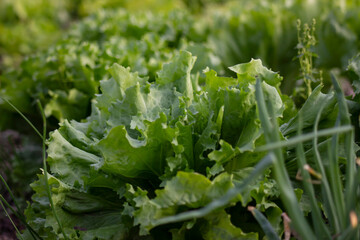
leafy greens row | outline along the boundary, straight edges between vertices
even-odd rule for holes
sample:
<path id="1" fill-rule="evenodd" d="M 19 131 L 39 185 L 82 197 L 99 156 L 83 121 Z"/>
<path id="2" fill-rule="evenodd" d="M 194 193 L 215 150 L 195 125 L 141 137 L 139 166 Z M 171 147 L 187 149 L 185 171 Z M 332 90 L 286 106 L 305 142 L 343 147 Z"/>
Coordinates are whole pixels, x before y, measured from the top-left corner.
<path id="1" fill-rule="evenodd" d="M 312 17 L 316 17 L 319 27 L 315 34 L 320 43 L 311 51 L 320 56 L 314 65 L 320 69 L 338 68 L 345 70 L 349 59 L 359 50 L 358 37 L 360 29 L 354 20 L 360 9 L 349 2 L 338 11 L 339 5 L 333 1 L 324 8 L 321 0 L 312 4 L 295 2 L 290 4 L 285 4 L 281 1 L 257 4 L 246 2 L 246 8 L 231 1 L 223 6 L 204 10 L 203 14 L 191 15 L 184 10 L 165 13 L 130 13 L 123 10 L 105 10 L 93 15 L 74 26 L 62 41 L 42 53 L 29 57 L 22 62 L 19 68 L 1 75 L 1 95 L 15 104 L 21 111 L 36 120 L 37 114 L 35 102 L 38 98 L 44 106 L 46 115 L 55 126 L 66 118 L 80 120 L 90 114 L 90 102 L 94 94 L 99 93 L 99 81 L 109 77 L 107 68 L 115 62 L 121 65 L 129 66 L 141 76 L 149 76 L 153 81 L 157 71 L 161 69 L 162 65 L 170 60 L 178 50 L 187 50 L 199 57 L 193 72 L 202 76 L 201 71 L 207 66 L 214 68 L 221 76 L 225 73 L 234 76 L 226 67 L 242 62 L 246 62 L 253 58 L 259 58 L 268 66 L 276 71 L 280 71 L 285 78 L 282 88 L 287 93 L 291 92 L 295 83 L 294 79 L 299 76 L 297 63 L 291 60 L 297 55 L 295 47 L 297 43 L 296 22 L 297 17 L 308 22 Z M 0 129 L 17 128 L 12 108 L 0 100 L 0 108 L 5 113 L 0 122 Z M 333 45 L 339 46 L 335 51 Z M 325 80 L 329 79 L 325 73 Z"/>
<path id="2" fill-rule="evenodd" d="M 282 235 L 281 216 L 284 210 L 279 199 L 280 192 L 270 169 L 224 206 L 203 217 L 163 225 L 162 218 L 203 207 L 226 194 L 229 190 L 239 186 L 252 171 L 254 166 L 265 156 L 265 152 L 256 151 L 257 147 L 264 146 L 265 140 L 260 122 L 255 92 L 256 78 L 260 81 L 265 100 L 273 105 L 276 121 L 283 123 L 281 129 L 284 138 L 289 138 L 300 126 L 304 131 L 311 126 L 320 108 L 316 102 L 323 102 L 323 110 L 319 120 L 333 125 L 337 116 L 330 111 L 337 103 L 333 93 L 323 94 L 319 85 L 297 115 L 287 102 L 288 98 L 280 93 L 279 88 L 282 77 L 263 66 L 260 59 L 231 67 L 238 77 L 219 77 L 214 70 L 206 69 L 204 84 L 200 84 L 191 72 L 196 60 L 189 52 L 183 51 L 169 63 L 164 65 L 153 82 L 117 64 L 110 68 L 111 78 L 101 81 L 101 93 L 92 101 L 92 114 L 83 122 L 65 120 L 59 129 L 52 133 L 48 142 L 48 162 L 50 169 L 48 180 L 56 213 L 61 224 L 56 221 L 54 213 L 49 207 L 44 174 L 39 176 L 39 180 L 30 185 L 35 192 L 32 198 L 33 202 L 25 212 L 30 225 L 45 239 L 65 238 L 60 227 L 69 239 L 128 239 L 142 234 L 151 238 L 198 239 L 257 239 L 263 232 L 253 218 L 237 216 L 237 212 L 249 215 L 244 207 L 253 204 L 265 214 L 278 234 Z M 302 198 L 302 191 L 299 187 L 296 192 L 304 213 L 309 211 L 308 202 Z M 327 150 L 321 147 L 330 139 L 325 137 L 319 142 L 320 155 L 327 156 Z M 285 163 L 291 171 L 293 158 L 289 147 Z M 312 161 L 311 150 L 308 145 L 307 157 Z M 304 121 L 299 121 L 299 114 L 305 117 Z M 23 236 L 30 239 L 29 231 Z M 341 142 L 340 149 L 345 146 Z"/>

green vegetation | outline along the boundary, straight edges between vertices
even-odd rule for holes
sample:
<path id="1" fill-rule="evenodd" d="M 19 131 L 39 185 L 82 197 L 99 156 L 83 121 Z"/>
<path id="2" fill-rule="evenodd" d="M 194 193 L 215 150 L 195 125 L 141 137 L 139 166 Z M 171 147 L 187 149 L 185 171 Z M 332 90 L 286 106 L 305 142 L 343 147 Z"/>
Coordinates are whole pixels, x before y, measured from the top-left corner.
<path id="1" fill-rule="evenodd" d="M 19 65 L 25 56 L 38 52 L 40 50 L 45 50 L 54 44 L 64 35 L 71 24 L 75 21 L 83 18 L 96 12 L 100 9 L 109 9 L 123 7 L 132 11 L 140 9 L 146 9 L 151 6 L 152 10 L 161 11 L 166 11 L 182 5 L 180 0 L 173 0 L 169 1 L 159 0 L 146 0 L 139 4 L 133 1 L 125 0 L 65 0 L 61 1 L 41 0 L 34 0 L 30 1 L 24 0 L 1 0 L 0 19 L 0 72 L 9 68 Z"/>
<path id="2" fill-rule="evenodd" d="M 33 15 L 54 26 L 52 31 L 35 32 L 48 40 L 21 38 L 22 48 L 14 49 L 5 44 L 16 44 L 7 39 L 0 43 L 2 60 L 0 82 L 0 171 L 1 181 L 0 204 L 16 237 L 22 239 L 291 239 L 359 239 L 360 179 L 358 153 L 360 136 L 360 26 L 357 20 L 360 10 L 359 1 L 242 1 L 241 5 L 234 1 L 146 1 L 140 5 L 132 1 L 79 1 L 56 4 L 38 0 L 39 7 L 19 0 L 3 4 L 11 10 L 1 21 L 13 35 L 20 36 L 11 26 L 26 27 Z M 152 11 L 146 10 L 146 6 L 153 6 Z"/>
<path id="3" fill-rule="evenodd" d="M 184 10 L 154 12 L 131 12 L 123 10 L 104 10 L 74 25 L 62 40 L 55 45 L 42 52 L 27 58 L 16 69 L 7 71 L 0 77 L 2 95 L 18 107 L 36 123 L 40 118 L 35 103 L 38 98 L 44 106 L 46 117 L 52 117 L 50 126 L 57 127 L 57 122 L 66 119 L 80 120 L 90 114 L 90 101 L 99 90 L 99 81 L 109 77 L 107 70 L 114 62 L 139 72 L 140 76 L 149 76 L 152 80 L 164 62 L 168 62 L 178 50 L 186 50 L 197 56 L 198 60 L 194 70 L 200 74 L 206 66 L 213 68 L 221 74 L 233 74 L 227 67 L 243 62 L 247 62 L 254 58 L 262 59 L 264 64 L 275 71 L 279 71 L 286 79 L 280 88 L 289 95 L 296 86 L 296 79 L 300 76 L 298 63 L 293 60 L 294 56 L 301 55 L 300 50 L 308 49 L 308 53 L 319 56 L 314 61 L 313 68 L 325 72 L 322 77 L 328 87 L 330 83 L 329 69 L 337 68 L 343 73 L 346 69 L 348 62 L 359 50 L 357 39 L 360 32 L 360 27 L 354 25 L 354 19 L 360 8 L 353 7 L 346 11 L 334 13 L 335 6 L 320 10 L 318 6 L 312 6 L 301 4 L 284 5 L 279 3 L 255 5 L 249 2 L 246 7 L 240 7 L 233 2 L 214 8 L 210 7 L 203 9 L 203 14 L 193 15 Z M 297 37 L 296 18 L 311 21 L 311 17 L 317 18 L 319 28 L 316 33 L 318 41 L 303 44 Z M 21 124 L 16 121 L 12 109 L 0 99 L 0 109 L 8 112 L 0 121 L 0 129 L 14 128 L 19 129 Z M 302 79 L 311 78 L 310 73 L 303 72 L 305 65 L 301 62 Z M 309 16 L 305 16 L 304 11 L 312 7 L 314 9 Z M 309 33 L 303 33 L 304 42 Z M 135 8 L 131 4 L 127 3 L 126 7 Z M 169 8 L 177 6 L 175 1 Z M 299 54 L 294 48 L 298 44 Z M 320 77 L 313 75 L 314 81 Z M 307 54 L 306 59 L 312 59 Z M 332 46 L 338 46 L 335 50 Z"/>
<path id="4" fill-rule="evenodd" d="M 200 60 L 194 68 L 200 73 L 207 66 L 219 69 L 219 61 L 208 46 L 201 44 L 207 38 L 206 29 L 199 33 L 193 24 L 195 18 L 183 11 L 172 12 L 163 16 L 157 16 L 148 13 L 130 14 L 123 10 L 115 11 L 102 11 L 78 24 L 70 31 L 69 36 L 45 52 L 26 59 L 21 63 L 21 68 L 2 75 L 3 97 L 19 107 L 22 112 L 36 117 L 38 113 L 34 103 L 38 98 L 44 106 L 46 116 L 56 118 L 58 122 L 67 119 L 75 119 L 79 120 L 89 115 L 90 111 L 90 101 L 99 91 L 99 81 L 109 76 L 107 69 L 115 62 L 125 66 L 130 66 L 142 76 L 149 76 L 150 80 L 154 80 L 156 71 L 160 70 L 163 63 L 169 61 L 179 49 L 187 49 L 199 54 Z M 0 128 L 8 128 L 10 124 L 14 124 L 13 119 L 9 113 L 9 119 L 3 118 L 0 122 Z M 8 104 L 0 102 L 0 107 L 5 111 L 13 111 Z"/>

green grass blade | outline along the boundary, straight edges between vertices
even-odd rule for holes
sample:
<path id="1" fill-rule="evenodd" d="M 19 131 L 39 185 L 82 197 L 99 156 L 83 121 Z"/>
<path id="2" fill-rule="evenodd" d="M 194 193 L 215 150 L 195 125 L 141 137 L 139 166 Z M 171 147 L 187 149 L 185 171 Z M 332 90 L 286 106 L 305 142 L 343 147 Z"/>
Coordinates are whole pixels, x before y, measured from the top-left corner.
<path id="1" fill-rule="evenodd" d="M 171 223 L 189 220 L 203 217 L 215 210 L 225 206 L 239 194 L 243 192 L 247 187 L 250 184 L 259 177 L 263 175 L 265 170 L 269 168 L 273 164 L 273 159 L 272 154 L 268 154 L 256 165 L 250 175 L 246 178 L 244 180 L 240 185 L 235 187 L 231 189 L 222 197 L 213 201 L 204 207 L 196 210 L 189 211 L 155 220 L 153 224 L 155 226 Z"/>
<path id="2" fill-rule="evenodd" d="M 337 217 L 339 220 L 340 226 L 343 230 L 346 222 L 345 207 L 345 202 L 343 196 L 343 187 L 341 179 L 341 174 L 340 172 L 338 159 L 339 157 L 338 153 L 339 139 L 339 134 L 334 134 L 329 145 L 328 151 L 329 157 L 329 165 L 328 165 L 331 190 L 332 190 L 332 197 L 334 201 L 337 213 Z M 337 118 L 336 125 L 340 124 L 339 118 Z"/>
<path id="3" fill-rule="evenodd" d="M 29 230 L 34 239 L 36 239 L 33 234 L 32 231 L 35 231 L 26 223 L 25 217 L 24 217 L 17 201 L 10 188 L 5 180 L 1 174 L 0 173 L 0 178 L 11 197 L 17 209 L 17 211 L 11 207 L 11 205 L 6 201 L 4 197 L 0 194 L 0 200 L 4 202 L 3 203 L 7 205 L 7 206 L 14 214 L 25 226 L 30 227 Z M 31 228 L 31 231 L 30 229 Z"/>
<path id="4" fill-rule="evenodd" d="M 48 180 L 47 166 L 46 159 L 46 147 L 45 143 L 46 135 L 46 118 L 42 107 L 40 101 L 37 101 L 38 106 L 43 120 L 43 133 L 42 137 L 43 141 L 42 146 L 43 164 L 45 180 L 46 189 L 52 211 L 56 220 L 63 235 L 65 239 L 68 239 L 65 233 L 61 223 L 56 212 L 55 207 L 53 202 L 50 188 Z"/>
<path id="5" fill-rule="evenodd" d="M 39 100 L 37 101 L 43 120 L 43 134 L 41 134 L 38 130 L 24 114 L 15 106 L 9 101 L 6 99 L 2 97 L 0 97 L 3 100 L 9 104 L 26 122 L 31 126 L 38 136 L 42 139 L 43 145 L 43 158 L 45 173 L 47 187 L 49 199 L 51 204 L 50 204 L 55 216 L 56 220 L 57 220 L 61 230 L 64 235 L 64 238 L 67 239 L 60 222 L 59 223 L 57 215 L 53 207 L 51 195 L 47 177 L 46 156 L 46 152 L 45 148 L 46 148 L 45 144 L 46 136 L 46 120 L 43 109 Z M 19 212 L 21 212 L 19 207 L 9 187 L 4 180 L 2 176 L 1 175 L 1 180 L 3 181 L 11 196 L 14 200 L 16 206 Z M 37 233 L 26 223 L 25 226 L 30 227 L 29 229 L 32 236 L 34 237 L 33 234 L 34 233 L 41 239 Z"/>
<path id="6" fill-rule="evenodd" d="M 330 187 L 323 163 L 322 162 L 319 150 L 318 149 L 318 137 L 314 137 L 313 140 L 313 144 L 314 158 L 316 167 L 320 173 L 323 177 L 321 181 L 321 190 L 324 202 L 325 202 L 325 208 L 326 214 L 329 220 L 331 225 L 335 228 L 336 232 L 339 232 L 341 230 L 340 227 L 339 218 L 335 216 L 337 216 L 337 214 L 334 201 L 333 200 Z M 317 115 L 315 121 L 313 131 L 316 136 L 318 132 L 318 127 L 323 109 L 324 107 L 324 103 L 320 108 L 320 110 Z"/>
<path id="7" fill-rule="evenodd" d="M 355 237 L 355 236 L 357 232 L 358 230 L 359 232 L 358 226 L 357 228 L 353 228 L 351 225 L 347 227 L 337 238 L 337 240 L 350 240 L 359 239 Z"/>
<path id="8" fill-rule="evenodd" d="M 33 129 L 39 137 L 43 139 L 43 136 L 42 135 L 37 129 L 26 116 L 22 113 L 21 112 L 20 110 L 9 101 L 6 99 L 2 97 L 0 97 L 0 98 L 6 102 L 21 116 Z"/>
<path id="9" fill-rule="evenodd" d="M 345 147 L 347 163 L 346 166 L 346 175 L 345 190 L 346 208 L 346 212 L 348 213 L 355 208 L 356 202 L 356 195 L 352 191 L 354 183 L 356 170 L 355 156 L 353 143 L 354 139 L 354 133 L 353 131 L 345 135 Z M 343 93 L 341 88 L 334 75 L 335 74 L 331 74 L 332 81 L 338 101 L 339 109 L 339 115 L 342 126 L 343 125 L 351 124 L 348 107 L 346 103 L 346 100 Z"/>
<path id="10" fill-rule="evenodd" d="M 352 187 L 352 192 L 355 193 L 356 193 L 360 186 L 360 168 L 358 165 L 357 170 L 354 180 L 355 178 L 354 185 Z"/>
<path id="11" fill-rule="evenodd" d="M 0 201 L 4 201 L 3 202 L 6 206 L 6 207 L 10 209 L 10 210 L 24 225 L 29 229 L 30 233 L 35 240 L 38 238 L 38 239 L 42 239 L 31 226 L 27 224 L 27 223 L 24 216 L 23 217 L 22 213 L 18 212 L 14 209 L 12 207 L 0 193 Z M 35 233 L 36 237 L 34 235 Z"/>
<path id="12" fill-rule="evenodd" d="M 270 223 L 262 213 L 254 207 L 250 206 L 249 205 L 248 209 L 252 214 L 259 224 L 263 230 L 265 234 L 268 238 L 270 240 L 280 240 L 280 239 L 274 229 Z"/>
<path id="13" fill-rule="evenodd" d="M 16 199 L 7 183 L 1 174 L 0 173 L 0 178 L 4 185 L 11 197 L 14 202 L 15 205 L 18 211 L 21 212 L 19 205 Z"/>
<path id="14" fill-rule="evenodd" d="M 305 166 L 307 165 L 303 144 L 299 143 L 296 148 L 296 153 L 299 170 L 300 168 L 302 178 L 303 178 L 302 182 L 306 192 L 310 199 L 311 215 L 314 229 L 315 229 L 316 236 L 322 239 L 331 239 L 331 235 L 325 224 L 323 220 L 322 214 L 317 202 L 314 189 L 311 181 L 311 177 L 308 171 L 305 170 Z M 302 134 L 301 133 L 302 127 L 302 116 L 300 112 L 299 118 L 298 135 Z"/>
<path id="15" fill-rule="evenodd" d="M 284 160 L 282 152 L 282 148 L 276 148 L 272 151 L 275 157 L 273 166 L 274 170 L 275 179 L 279 185 L 279 187 L 281 194 L 281 198 L 292 221 L 292 224 L 302 239 L 316 239 L 315 235 L 309 225 L 306 221 L 301 210 L 293 189 L 288 175 L 285 167 Z M 258 106 L 259 115 L 266 140 L 268 142 L 279 142 L 280 140 L 277 123 L 273 113 L 273 108 L 271 102 L 267 105 L 265 101 L 264 96 L 261 85 L 261 81 L 257 78 L 256 87 L 256 98 Z M 268 112 L 268 108 L 270 112 L 270 116 Z"/>
<path id="16" fill-rule="evenodd" d="M 6 207 L 10 209 L 13 214 L 18 218 L 21 219 L 21 216 L 19 216 L 19 212 L 14 209 L 6 200 L 3 196 L 3 195 L 0 194 L 0 200 L 4 202 L 3 203 L 7 206 Z"/>
<path id="17" fill-rule="evenodd" d="M 314 132 L 298 135 L 287 140 L 270 143 L 267 144 L 256 148 L 254 152 L 260 152 L 274 150 L 280 148 L 288 147 L 293 146 L 306 141 L 312 140 L 316 138 L 327 136 L 330 136 L 334 134 L 348 132 L 353 131 L 353 126 L 349 125 L 345 125 L 347 126 L 339 126 L 318 131 L 316 133 Z"/>
<path id="18" fill-rule="evenodd" d="M 7 211 L 4 205 L 3 206 L 3 201 L 4 200 L 0 199 L 0 205 L 2 206 L 3 210 L 13 226 L 18 235 L 19 238 L 23 240 L 23 239 L 20 232 L 10 216 Z"/>

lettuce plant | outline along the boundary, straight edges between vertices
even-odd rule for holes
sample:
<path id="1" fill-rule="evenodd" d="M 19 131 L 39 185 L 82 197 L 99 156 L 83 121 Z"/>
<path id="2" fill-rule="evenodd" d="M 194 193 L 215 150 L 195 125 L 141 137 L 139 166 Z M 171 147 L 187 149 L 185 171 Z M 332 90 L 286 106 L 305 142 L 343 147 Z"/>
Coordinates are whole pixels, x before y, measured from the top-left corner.
<path id="1" fill-rule="evenodd" d="M 50 167 L 49 173 L 41 175 L 31 186 L 35 192 L 32 203 L 25 212 L 30 229 L 21 236 L 29 240 L 33 231 L 43 239 L 126 239 L 133 238 L 156 239 L 262 239 L 265 234 L 273 240 L 282 234 L 311 239 L 315 237 L 349 239 L 358 235 L 357 212 L 357 195 L 352 193 L 360 186 L 354 158 L 356 150 L 346 102 L 339 87 L 334 79 L 335 93 L 321 94 L 322 85 L 315 88 L 299 112 L 293 111 L 291 101 L 279 91 L 281 76 L 262 66 L 260 59 L 230 67 L 236 74 L 237 78 L 219 77 L 214 70 L 206 69 L 204 73 L 206 77 L 202 85 L 191 71 L 196 59 L 189 52 L 183 51 L 159 71 L 155 80 L 151 82 L 126 68 L 115 63 L 110 69 L 111 79 L 101 81 L 101 93 L 92 101 L 92 114 L 84 121 L 63 121 L 59 129 L 50 134 L 47 162 Z M 291 229 L 288 225 L 290 220 L 280 220 L 286 210 L 291 220 Z M 321 191 L 316 191 L 316 184 L 320 184 Z"/>
<path id="2" fill-rule="evenodd" d="M 281 118 L 285 107 L 278 89 L 282 77 L 264 67 L 259 59 L 229 68 L 237 74 L 237 78 L 219 77 L 214 70 L 206 69 L 206 82 L 200 86 L 191 71 L 196 59 L 189 52 L 183 51 L 161 69 L 154 82 L 150 82 L 120 65 L 114 64 L 110 69 L 112 78 L 101 81 L 101 92 L 92 103 L 92 114 L 84 121 L 64 121 L 58 130 L 52 132 L 48 141 L 48 162 L 50 169 L 47 180 L 43 174 L 31 185 L 35 193 L 32 198 L 33 202 L 26 211 L 28 222 L 44 239 L 62 238 L 79 239 L 127 239 L 139 235 L 151 238 L 174 238 L 183 239 L 191 236 L 206 239 L 256 239 L 264 234 L 245 207 L 251 202 L 271 220 L 271 224 L 281 233 L 280 221 L 282 212 L 277 203 L 279 192 L 269 170 L 250 184 L 242 194 L 237 194 L 229 203 L 203 217 L 163 225 L 162 218 L 205 206 L 240 184 L 264 154 L 253 152 L 256 146 L 262 144 L 264 140 L 255 99 L 255 76 L 260 79 L 266 99 L 275 105 L 276 118 Z M 50 187 L 54 211 L 50 210 L 45 180 Z M 241 212 L 249 217 L 248 221 L 239 219 Z M 29 231 L 22 236 L 30 238 Z M 253 226 L 251 232 L 247 226 Z"/>

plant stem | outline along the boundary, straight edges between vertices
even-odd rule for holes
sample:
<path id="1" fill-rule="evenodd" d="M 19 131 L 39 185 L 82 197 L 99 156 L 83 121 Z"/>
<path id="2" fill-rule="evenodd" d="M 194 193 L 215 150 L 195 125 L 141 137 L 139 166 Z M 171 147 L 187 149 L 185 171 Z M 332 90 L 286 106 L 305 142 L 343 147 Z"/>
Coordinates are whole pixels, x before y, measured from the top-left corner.
<path id="1" fill-rule="evenodd" d="M 47 166 L 46 159 L 46 147 L 45 143 L 46 137 L 46 117 L 45 117 L 43 109 L 39 100 L 38 99 L 37 103 L 42 116 L 43 122 L 42 149 L 43 160 L 43 164 L 45 180 L 46 189 L 50 204 L 52 211 L 56 220 L 63 235 L 65 239 L 68 239 L 65 233 L 61 223 L 56 212 L 55 207 L 53 202 L 50 188 L 48 180 Z"/>

